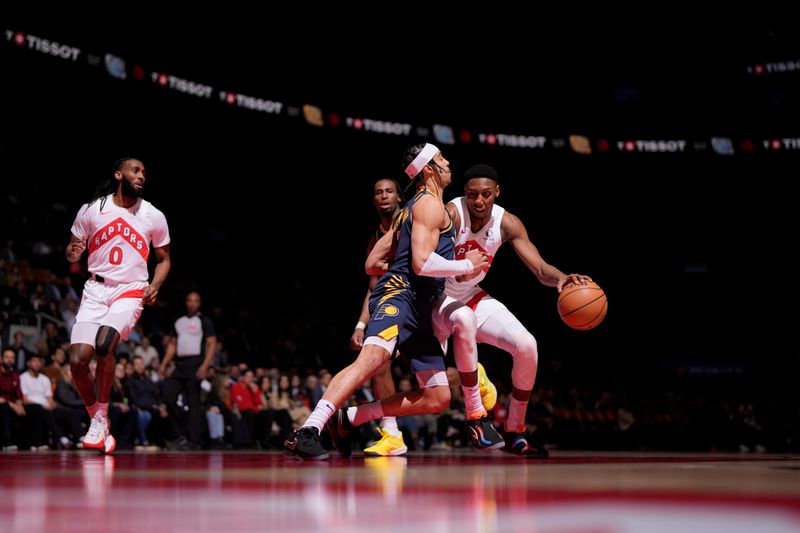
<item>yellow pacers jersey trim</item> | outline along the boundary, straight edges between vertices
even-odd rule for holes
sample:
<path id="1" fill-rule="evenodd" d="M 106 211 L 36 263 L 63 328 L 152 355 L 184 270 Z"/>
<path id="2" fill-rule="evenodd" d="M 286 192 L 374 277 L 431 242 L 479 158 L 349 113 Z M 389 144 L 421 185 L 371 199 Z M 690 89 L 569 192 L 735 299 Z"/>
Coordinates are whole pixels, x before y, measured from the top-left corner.
<path id="1" fill-rule="evenodd" d="M 440 235 L 443 235 L 451 231 L 451 229 L 453 226 L 453 222 L 451 218 L 449 216 L 449 212 L 448 214 L 448 218 L 450 221 L 445 229 L 439 231 Z"/>
<path id="2" fill-rule="evenodd" d="M 394 289 L 389 291 L 379 300 L 379 304 L 383 304 L 384 303 L 389 299 L 401 293 L 406 289 Z"/>
<path id="3" fill-rule="evenodd" d="M 420 188 L 418 186 L 417 192 L 415 196 L 415 200 L 422 196 L 426 194 L 430 195 L 438 199 L 438 195 L 424 187 Z M 399 236 L 399 226 L 409 215 L 408 209 L 406 207 L 397 219 L 397 223 L 395 227 Z M 447 214 L 449 222 L 446 228 L 439 231 L 439 235 L 443 235 L 451 231 L 453 224 L 452 219 L 449 214 L 445 207 L 445 211 Z"/>
<path id="4" fill-rule="evenodd" d="M 383 304 L 389 299 L 403 292 L 407 288 L 407 284 L 398 276 L 393 275 L 385 282 L 385 286 L 389 290 L 383 295 L 379 301 L 379 304 Z"/>
<path id="5" fill-rule="evenodd" d="M 398 336 L 399 334 L 398 326 L 396 324 L 378 333 L 379 338 L 380 336 L 384 341 L 389 341 Z"/>
<path id="6" fill-rule="evenodd" d="M 409 209 L 405 206 L 400 212 L 394 221 L 391 230 L 396 234 L 396 238 L 399 238 L 399 236 L 403 222 L 409 217 Z"/>

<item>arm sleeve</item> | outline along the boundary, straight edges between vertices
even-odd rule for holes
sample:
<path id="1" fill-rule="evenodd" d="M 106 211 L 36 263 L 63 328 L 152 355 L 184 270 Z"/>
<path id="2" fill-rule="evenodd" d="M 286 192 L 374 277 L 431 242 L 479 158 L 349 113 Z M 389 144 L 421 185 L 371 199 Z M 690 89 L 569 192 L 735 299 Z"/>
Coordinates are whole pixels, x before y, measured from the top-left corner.
<path id="1" fill-rule="evenodd" d="M 445 277 L 472 273 L 474 266 L 472 262 L 468 259 L 456 260 L 449 260 L 442 257 L 435 252 L 431 252 L 419 273 L 420 275 L 432 277 Z"/>

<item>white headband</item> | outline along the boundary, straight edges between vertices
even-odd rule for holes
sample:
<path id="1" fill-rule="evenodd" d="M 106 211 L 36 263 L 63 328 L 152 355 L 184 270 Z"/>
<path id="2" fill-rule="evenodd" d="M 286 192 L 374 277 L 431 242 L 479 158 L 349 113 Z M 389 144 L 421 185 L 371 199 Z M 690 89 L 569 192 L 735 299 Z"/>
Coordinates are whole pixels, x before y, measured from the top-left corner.
<path id="1" fill-rule="evenodd" d="M 409 177 L 410 179 L 414 179 L 416 175 L 420 172 L 425 165 L 428 164 L 439 151 L 439 149 L 434 145 L 427 142 L 424 147 L 411 163 L 406 167 L 405 172 Z"/>

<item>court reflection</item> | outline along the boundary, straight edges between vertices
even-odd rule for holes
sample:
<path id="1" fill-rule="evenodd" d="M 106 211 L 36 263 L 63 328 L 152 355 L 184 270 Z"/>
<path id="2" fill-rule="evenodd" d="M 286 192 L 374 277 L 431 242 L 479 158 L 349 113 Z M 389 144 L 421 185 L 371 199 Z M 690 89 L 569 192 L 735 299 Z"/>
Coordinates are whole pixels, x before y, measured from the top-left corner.
<path id="1" fill-rule="evenodd" d="M 375 485 L 382 494 L 385 502 L 393 504 L 397 502 L 402 492 L 404 479 L 406 474 L 408 460 L 406 457 L 397 456 L 393 457 L 364 457 L 364 465 L 367 469 L 374 477 Z"/>
<path id="2" fill-rule="evenodd" d="M 111 455 L 103 455 L 99 456 L 92 455 L 78 456 L 81 466 L 83 487 L 86 498 L 86 503 L 89 507 L 98 508 L 105 507 L 109 493 L 111 489 L 115 466 L 115 457 Z"/>

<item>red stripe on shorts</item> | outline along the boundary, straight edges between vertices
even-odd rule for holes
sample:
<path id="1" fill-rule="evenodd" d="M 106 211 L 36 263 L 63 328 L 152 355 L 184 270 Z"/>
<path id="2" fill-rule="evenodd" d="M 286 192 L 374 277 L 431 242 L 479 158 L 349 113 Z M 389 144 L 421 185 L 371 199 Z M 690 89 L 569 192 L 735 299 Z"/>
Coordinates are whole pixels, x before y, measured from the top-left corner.
<path id="1" fill-rule="evenodd" d="M 476 308 L 481 299 L 488 294 L 486 291 L 481 290 L 474 296 L 468 301 L 466 305 L 476 312 Z"/>
<path id="2" fill-rule="evenodd" d="M 143 298 L 144 289 L 137 289 L 135 290 L 130 290 L 123 293 L 117 297 L 112 301 L 112 304 L 118 300 L 124 298 Z"/>

